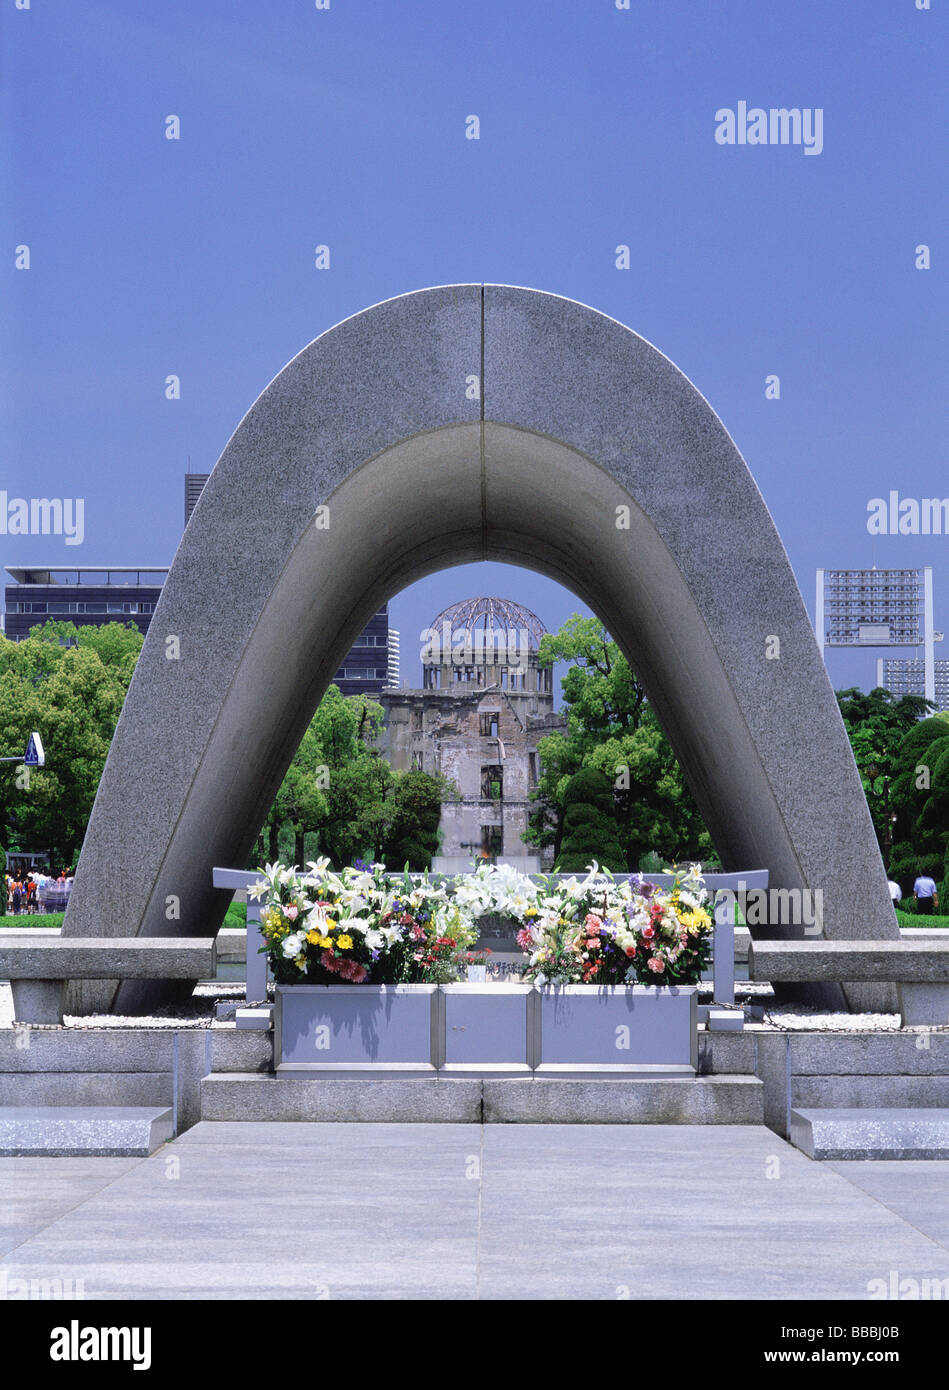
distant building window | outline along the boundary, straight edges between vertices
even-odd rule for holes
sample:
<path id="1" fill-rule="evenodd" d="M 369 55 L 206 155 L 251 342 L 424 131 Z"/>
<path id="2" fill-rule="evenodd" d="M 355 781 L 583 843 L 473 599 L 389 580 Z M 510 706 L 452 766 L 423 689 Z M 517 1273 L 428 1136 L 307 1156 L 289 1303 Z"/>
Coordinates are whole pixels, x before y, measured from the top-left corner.
<path id="1" fill-rule="evenodd" d="M 487 711 L 480 714 L 480 731 L 482 736 L 487 737 L 497 737 L 499 733 L 499 713 L 495 711 Z"/>
<path id="2" fill-rule="evenodd" d="M 487 765 L 482 767 L 481 774 L 481 799 L 486 800 L 503 800 L 503 771 L 500 765 Z"/>
<path id="3" fill-rule="evenodd" d="M 481 827 L 481 836 L 482 854 L 490 858 L 495 858 L 501 855 L 503 851 L 503 830 L 501 826 L 488 825 Z"/>
<path id="4" fill-rule="evenodd" d="M 423 755 L 420 751 L 413 754 L 413 767 L 417 770 L 423 770 Z"/>

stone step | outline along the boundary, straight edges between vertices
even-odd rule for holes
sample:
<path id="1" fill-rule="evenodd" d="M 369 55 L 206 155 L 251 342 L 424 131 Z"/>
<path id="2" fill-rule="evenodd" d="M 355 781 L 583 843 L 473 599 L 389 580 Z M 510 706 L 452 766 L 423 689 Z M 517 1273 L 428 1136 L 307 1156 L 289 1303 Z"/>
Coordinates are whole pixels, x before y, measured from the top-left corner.
<path id="1" fill-rule="evenodd" d="M 812 1158 L 822 1160 L 878 1159 L 949 1159 L 949 1109 L 895 1107 L 827 1108 L 791 1109 L 789 1141 Z"/>
<path id="2" fill-rule="evenodd" d="M 201 1119 L 210 1120 L 329 1122 L 523 1123 L 759 1124 L 763 1123 L 763 1085 L 755 1076 L 655 1077 L 602 1081 L 539 1078 L 487 1080 L 445 1077 L 416 1079 L 328 1079 L 231 1072 L 206 1075 L 201 1084 Z"/>
<path id="3" fill-rule="evenodd" d="M 146 1157 L 173 1137 L 173 1120 L 171 1108 L 128 1106 L 11 1106 L 0 1110 L 0 1156 L 39 1156 L 62 1157 L 83 1156 Z"/>

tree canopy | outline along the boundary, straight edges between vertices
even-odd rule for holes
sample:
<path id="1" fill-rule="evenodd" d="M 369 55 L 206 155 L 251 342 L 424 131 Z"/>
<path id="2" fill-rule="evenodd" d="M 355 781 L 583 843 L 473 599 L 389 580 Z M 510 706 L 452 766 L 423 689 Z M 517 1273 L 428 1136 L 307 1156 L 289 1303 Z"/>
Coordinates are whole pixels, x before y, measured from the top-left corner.
<path id="1" fill-rule="evenodd" d="M 46 754 L 46 767 L 31 770 L 15 763 L 0 764 L 0 820 L 6 848 L 49 851 L 54 867 L 72 868 L 77 857 L 111 740 L 143 640 L 136 627 L 114 623 L 99 627 L 79 627 L 67 622 L 50 622 L 32 629 L 29 637 L 17 643 L 0 635 L 0 752 L 10 756 L 23 750 L 33 729 L 41 732 Z"/>
<path id="2" fill-rule="evenodd" d="M 561 684 L 568 732 L 549 734 L 537 741 L 541 772 L 534 792 L 527 842 L 539 847 L 552 846 L 558 863 L 562 853 L 569 781 L 583 769 L 594 770 L 609 781 L 612 801 L 611 816 L 622 859 L 621 868 L 634 872 L 647 854 L 654 853 L 667 860 L 713 858 L 712 843 L 684 780 L 672 749 L 640 683 L 616 643 L 611 640 L 599 620 L 572 615 L 557 633 L 542 636 L 538 656 L 541 667 L 567 660 L 570 664 Z"/>

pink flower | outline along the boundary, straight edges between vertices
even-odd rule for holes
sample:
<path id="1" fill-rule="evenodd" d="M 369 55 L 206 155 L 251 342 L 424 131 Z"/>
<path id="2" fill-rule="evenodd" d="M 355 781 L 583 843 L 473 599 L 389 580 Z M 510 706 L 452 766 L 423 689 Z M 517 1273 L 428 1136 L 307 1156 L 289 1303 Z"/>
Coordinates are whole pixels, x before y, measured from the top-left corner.
<path id="1" fill-rule="evenodd" d="M 648 968 L 657 974 L 665 971 L 665 963 L 659 956 L 652 956 L 648 961 Z"/>
<path id="2" fill-rule="evenodd" d="M 298 907 L 295 905 L 289 905 L 284 910 L 286 915 L 291 921 L 295 920 L 298 914 Z"/>
<path id="3" fill-rule="evenodd" d="M 651 924 L 643 928 L 642 933 L 641 933 L 644 940 L 648 942 L 652 940 L 655 935 L 655 927 Z"/>

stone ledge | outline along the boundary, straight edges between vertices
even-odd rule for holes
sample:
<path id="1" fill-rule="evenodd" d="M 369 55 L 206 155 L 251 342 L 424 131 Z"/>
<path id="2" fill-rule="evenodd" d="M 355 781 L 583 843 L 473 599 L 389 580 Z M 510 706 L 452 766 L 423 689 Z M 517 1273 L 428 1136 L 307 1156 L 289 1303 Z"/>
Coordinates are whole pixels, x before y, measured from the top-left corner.
<path id="1" fill-rule="evenodd" d="M 201 1120 L 429 1123 L 479 1123 L 481 1118 L 481 1085 L 479 1081 L 448 1078 L 409 1080 L 326 1080 L 231 1072 L 208 1075 L 201 1082 Z"/>
<path id="2" fill-rule="evenodd" d="M 622 1081 L 535 1079 L 484 1082 L 484 1123 L 570 1124 L 763 1124 L 763 1084 L 754 1076 L 727 1075 L 692 1078 L 640 1078 Z"/>
<path id="3" fill-rule="evenodd" d="M 159 937 L 138 937 L 66 938 L 59 935 L 20 935 L 13 930 L 0 933 L 0 980 L 53 981 L 76 978 L 112 980 L 130 978 L 200 979 L 215 973 L 215 938 Z"/>
<path id="4" fill-rule="evenodd" d="M 172 1104 L 174 1092 L 173 1074 L 170 1068 L 160 1072 L 37 1071 L 10 1073 L 0 1073 L 0 1107 L 121 1107 L 164 1106 Z"/>
<path id="5" fill-rule="evenodd" d="M 770 940 L 752 941 L 749 950 L 749 975 L 752 980 L 787 983 L 810 982 L 866 982 L 949 983 L 949 942 L 942 940 L 930 941 L 914 938 L 907 940 L 886 941 Z"/>

